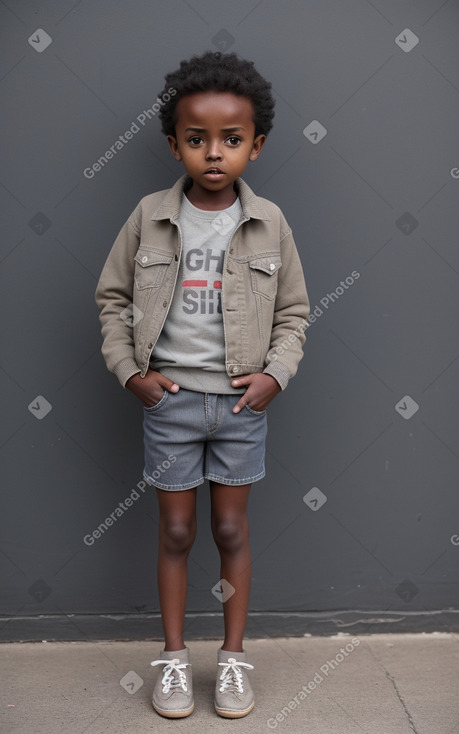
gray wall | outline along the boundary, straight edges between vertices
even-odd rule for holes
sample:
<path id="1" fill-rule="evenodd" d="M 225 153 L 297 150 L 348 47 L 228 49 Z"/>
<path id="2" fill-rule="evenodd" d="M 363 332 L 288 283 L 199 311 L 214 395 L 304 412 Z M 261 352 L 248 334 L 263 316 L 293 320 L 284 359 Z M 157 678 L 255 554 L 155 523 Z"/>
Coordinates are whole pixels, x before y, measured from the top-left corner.
<path id="1" fill-rule="evenodd" d="M 194 53 L 217 47 L 252 59 L 271 82 L 277 99 L 275 125 L 259 161 L 249 165 L 244 178 L 258 194 L 279 203 L 294 231 L 315 315 L 298 376 L 270 406 L 266 478 L 253 486 L 250 507 L 253 571 L 252 612 L 356 610 L 430 614 L 457 606 L 459 424 L 457 406 L 459 355 L 456 318 L 459 292 L 458 208 L 459 8 L 457 1 L 327 0 L 214 3 L 209 0 L 161 2 L 2 2 L 2 41 L 1 91 L 3 96 L 1 198 L 4 228 L 1 249 L 2 339 L 1 370 L 1 550 L 3 638 L 15 637 L 15 623 L 51 614 L 50 636 L 69 615 L 158 613 L 155 573 L 158 514 L 154 489 L 145 491 L 113 526 L 90 546 L 83 541 L 142 480 L 142 405 L 107 371 L 100 352 L 101 338 L 93 294 L 102 266 L 118 231 L 142 195 L 170 186 L 183 171 L 170 154 L 157 117 L 147 120 L 120 151 L 91 179 L 83 174 L 152 104 L 167 72 Z M 218 556 L 210 535 L 208 486 L 199 489 L 199 534 L 190 558 L 189 612 L 221 613 L 221 605 L 210 590 L 219 579 Z M 314 133 L 316 121 L 327 130 L 323 139 Z M 412 33 L 420 40 L 411 48 Z"/>

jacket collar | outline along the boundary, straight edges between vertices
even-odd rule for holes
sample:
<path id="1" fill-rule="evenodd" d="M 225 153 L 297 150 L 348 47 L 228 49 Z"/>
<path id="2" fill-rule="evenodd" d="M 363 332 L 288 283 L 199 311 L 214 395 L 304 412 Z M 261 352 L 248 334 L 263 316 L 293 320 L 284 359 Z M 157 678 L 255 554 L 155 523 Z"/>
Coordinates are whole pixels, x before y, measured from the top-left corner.
<path id="1" fill-rule="evenodd" d="M 186 172 L 182 177 L 178 179 L 171 189 L 168 190 L 161 203 L 153 213 L 151 217 L 152 220 L 170 219 L 172 221 L 176 219 L 179 214 L 183 192 L 192 180 Z M 242 178 L 238 177 L 235 182 L 236 187 L 240 200 L 242 210 L 244 218 L 252 218 L 270 221 L 271 219 L 263 206 L 262 202 L 245 182 Z"/>

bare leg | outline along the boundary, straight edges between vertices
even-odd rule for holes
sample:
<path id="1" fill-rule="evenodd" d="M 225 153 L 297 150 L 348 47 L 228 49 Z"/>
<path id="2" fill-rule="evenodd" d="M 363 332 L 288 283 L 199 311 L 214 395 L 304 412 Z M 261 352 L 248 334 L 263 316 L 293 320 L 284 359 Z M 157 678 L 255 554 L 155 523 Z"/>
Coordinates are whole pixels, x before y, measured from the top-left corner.
<path id="1" fill-rule="evenodd" d="M 220 554 L 221 564 L 221 578 L 227 580 L 235 589 L 235 593 L 223 603 L 225 630 L 225 638 L 222 646 L 223 650 L 238 652 L 243 652 L 242 644 L 247 618 L 250 593 L 251 571 L 251 562 L 249 540 L 249 530 L 247 514 L 247 505 L 251 484 L 239 486 L 230 486 L 210 481 L 211 497 L 211 521 L 213 536 Z"/>
<path id="2" fill-rule="evenodd" d="M 162 621 L 165 639 L 165 651 L 181 650 L 185 647 L 184 636 L 184 624 L 186 604 L 188 578 L 187 571 L 187 559 L 196 535 L 196 488 L 176 492 L 157 489 L 160 514 L 159 529 L 158 573 L 158 587 Z"/>

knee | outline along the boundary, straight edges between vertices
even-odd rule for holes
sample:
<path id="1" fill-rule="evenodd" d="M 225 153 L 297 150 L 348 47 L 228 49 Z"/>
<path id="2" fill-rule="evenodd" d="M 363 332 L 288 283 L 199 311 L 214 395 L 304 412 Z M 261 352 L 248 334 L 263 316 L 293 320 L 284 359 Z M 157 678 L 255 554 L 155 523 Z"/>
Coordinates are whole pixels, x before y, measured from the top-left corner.
<path id="1" fill-rule="evenodd" d="M 174 554 L 183 554 L 188 552 L 191 548 L 194 542 L 196 534 L 196 522 L 189 523 L 179 520 L 162 523 L 161 531 L 161 535 L 163 546 L 167 552 Z"/>
<path id="2" fill-rule="evenodd" d="M 244 520 L 234 519 L 226 519 L 222 521 L 214 521 L 212 528 L 215 542 L 218 548 L 227 552 L 234 553 L 238 552 L 248 540 L 247 524 Z"/>

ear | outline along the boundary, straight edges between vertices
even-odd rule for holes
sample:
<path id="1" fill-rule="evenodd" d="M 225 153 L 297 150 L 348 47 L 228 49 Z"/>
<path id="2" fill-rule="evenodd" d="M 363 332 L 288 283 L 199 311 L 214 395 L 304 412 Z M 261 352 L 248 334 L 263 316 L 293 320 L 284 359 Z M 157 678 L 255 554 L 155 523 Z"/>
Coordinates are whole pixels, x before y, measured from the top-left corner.
<path id="1" fill-rule="evenodd" d="M 172 154 L 177 161 L 181 161 L 182 159 L 178 146 L 177 141 L 175 137 L 171 135 L 168 135 L 167 138 L 168 143 L 170 147 Z"/>
<path id="2" fill-rule="evenodd" d="M 249 158 L 250 161 L 255 161 L 259 156 L 266 140 L 266 135 L 260 133 L 254 140 L 251 152 Z"/>

